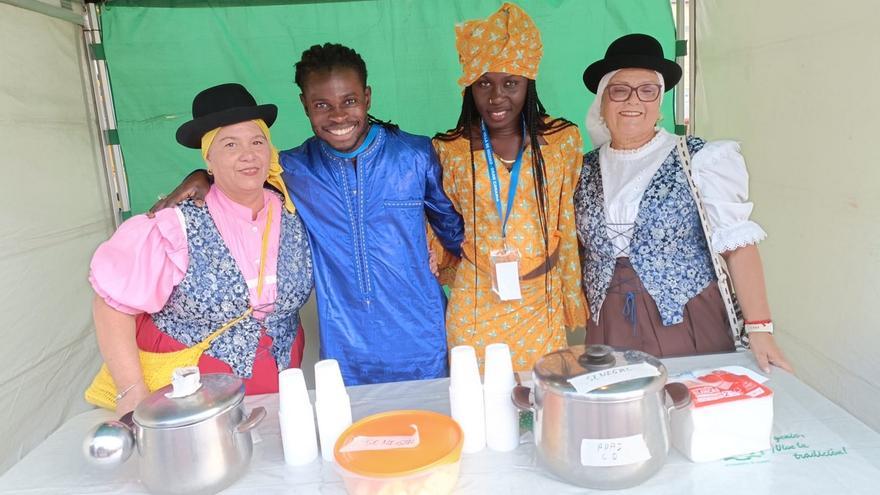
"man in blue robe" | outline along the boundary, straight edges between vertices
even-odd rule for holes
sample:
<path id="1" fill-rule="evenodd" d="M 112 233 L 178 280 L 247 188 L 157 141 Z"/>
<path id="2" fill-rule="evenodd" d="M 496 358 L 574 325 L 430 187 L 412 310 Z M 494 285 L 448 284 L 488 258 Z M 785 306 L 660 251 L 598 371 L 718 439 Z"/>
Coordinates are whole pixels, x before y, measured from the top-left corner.
<path id="1" fill-rule="evenodd" d="M 442 377 L 448 374 L 443 292 L 429 266 L 425 218 L 445 248 L 458 255 L 463 238 L 463 222 L 442 189 L 441 167 L 428 137 L 409 134 L 368 114 L 371 94 L 364 61 L 353 49 L 329 43 L 308 48 L 296 66 L 296 81 L 302 92 L 300 98 L 315 134 L 298 147 L 281 153 L 280 160 L 288 189 L 309 233 L 314 262 L 321 350 L 320 357 L 338 359 L 346 385 Z"/>

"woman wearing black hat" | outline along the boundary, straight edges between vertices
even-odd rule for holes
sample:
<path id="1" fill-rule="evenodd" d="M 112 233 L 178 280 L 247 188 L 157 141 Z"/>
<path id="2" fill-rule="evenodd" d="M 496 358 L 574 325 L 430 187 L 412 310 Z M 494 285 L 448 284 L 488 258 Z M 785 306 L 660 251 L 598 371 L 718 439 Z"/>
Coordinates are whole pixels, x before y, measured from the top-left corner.
<path id="1" fill-rule="evenodd" d="M 186 147 L 199 149 L 215 181 L 202 207 L 190 201 L 157 213 L 153 219 L 141 214 L 128 220 L 96 251 L 91 264 L 90 281 L 96 293 L 93 306 L 98 344 L 118 392 L 115 408 L 122 413 L 131 409 L 154 388 L 139 360 L 138 350 L 159 353 L 177 351 L 204 342 L 209 346 L 198 362 L 202 372 L 231 372 L 245 379 L 246 394 L 277 392 L 277 371 L 300 364 L 304 344 L 297 314 L 312 289 L 311 252 L 303 226 L 280 179 L 277 150 L 271 145 L 269 129 L 278 113 L 276 105 L 259 105 L 241 84 L 223 84 L 200 92 L 193 101 L 193 119 L 177 129 L 177 141 Z M 277 187 L 281 194 L 263 188 L 266 181 Z"/>
<path id="2" fill-rule="evenodd" d="M 584 166 L 575 195 L 578 236 L 583 246 L 583 286 L 593 314 L 587 328 L 587 343 L 643 350 L 658 357 L 734 350 L 735 338 L 733 304 L 725 304 L 726 286 L 719 256 L 725 260 L 743 312 L 748 340 L 760 367 L 769 372 L 769 364 L 792 370 L 774 341 L 761 263 L 756 244 L 767 235 L 749 216 L 753 206 L 748 200 L 748 174 L 737 144 L 731 141 L 708 142 L 696 137 L 681 139 L 657 127 L 663 95 L 679 81 L 682 71 L 675 62 L 665 59 L 658 41 L 644 34 L 631 34 L 612 41 L 604 58 L 590 65 L 583 74 L 585 86 L 597 96 L 587 116 L 587 128 L 595 149 L 584 156 Z"/>

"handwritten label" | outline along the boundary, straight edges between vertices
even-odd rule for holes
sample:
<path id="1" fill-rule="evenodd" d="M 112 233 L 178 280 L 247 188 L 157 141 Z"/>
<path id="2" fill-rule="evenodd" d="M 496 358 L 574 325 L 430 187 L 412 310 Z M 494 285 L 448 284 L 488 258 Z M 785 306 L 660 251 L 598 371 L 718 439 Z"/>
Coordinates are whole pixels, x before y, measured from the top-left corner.
<path id="1" fill-rule="evenodd" d="M 660 376 L 660 370 L 654 366 L 644 362 L 638 364 L 628 365 L 601 370 L 585 374 L 569 379 L 569 383 L 580 393 L 586 393 L 610 385 L 641 378 Z"/>
<path id="2" fill-rule="evenodd" d="M 797 460 L 802 460 L 849 455 L 845 446 L 828 448 L 824 447 L 817 448 L 811 447 L 806 435 L 801 433 L 787 433 L 773 436 L 772 453 L 790 455 Z"/>
<path id="3" fill-rule="evenodd" d="M 848 454 L 846 447 L 842 447 L 838 449 L 831 448 L 823 450 L 812 450 L 808 452 L 798 453 L 793 453 L 793 457 L 798 460 L 810 459 L 814 458 L 839 456 Z"/>
<path id="4" fill-rule="evenodd" d="M 347 452 L 370 451 L 400 449 L 409 449 L 417 447 L 420 442 L 418 427 L 415 425 L 410 425 L 414 431 L 413 435 L 395 436 L 355 436 L 339 450 L 342 452 Z"/>
<path id="5" fill-rule="evenodd" d="M 582 439 L 580 454 L 582 466 L 594 466 L 598 467 L 613 466 L 621 466 L 643 462 L 650 459 L 651 455 L 642 434 L 632 436 L 606 439 Z"/>
<path id="6" fill-rule="evenodd" d="M 847 446 L 833 447 L 823 447 L 815 448 L 810 446 L 811 442 L 804 433 L 784 433 L 772 436 L 772 443 L 770 451 L 761 451 L 741 456 L 728 457 L 724 459 L 728 466 L 768 462 L 771 452 L 773 456 L 780 455 L 790 456 L 794 459 L 800 461 L 848 455 Z"/>
<path id="7" fill-rule="evenodd" d="M 786 440 L 794 440 L 806 438 L 804 434 L 796 433 L 786 433 L 788 434 L 776 435 L 773 436 L 773 441 L 778 442 Z"/>
<path id="8" fill-rule="evenodd" d="M 769 462 L 769 451 L 757 451 L 748 454 L 736 456 L 727 457 L 723 459 L 728 465 L 734 465 L 753 464 Z"/>

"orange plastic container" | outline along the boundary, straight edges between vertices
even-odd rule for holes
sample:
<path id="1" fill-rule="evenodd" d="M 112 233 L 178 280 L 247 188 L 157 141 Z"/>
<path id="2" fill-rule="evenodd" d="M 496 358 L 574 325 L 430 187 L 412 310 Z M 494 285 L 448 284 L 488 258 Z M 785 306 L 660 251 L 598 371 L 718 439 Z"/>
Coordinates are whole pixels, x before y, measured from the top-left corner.
<path id="1" fill-rule="evenodd" d="M 344 481 L 347 492 L 351 495 L 448 495 L 453 491 L 458 479 L 463 437 L 462 429 L 452 418 L 435 412 L 416 410 L 403 410 L 382 413 L 367 417 L 353 424 L 339 436 L 334 451 L 337 469 Z"/>

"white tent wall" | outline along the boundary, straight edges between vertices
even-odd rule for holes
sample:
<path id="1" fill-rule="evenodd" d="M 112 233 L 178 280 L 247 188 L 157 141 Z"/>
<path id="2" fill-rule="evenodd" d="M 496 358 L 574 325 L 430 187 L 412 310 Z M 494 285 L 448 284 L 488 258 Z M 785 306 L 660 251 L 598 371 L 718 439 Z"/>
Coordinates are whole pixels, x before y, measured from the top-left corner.
<path id="1" fill-rule="evenodd" d="M 880 80 L 875 0 L 847 0 L 843 5 L 814 0 L 690 0 L 697 2 L 697 83 L 695 92 L 697 133 L 708 138 L 740 139 L 750 167 L 755 217 L 771 235 L 761 246 L 779 338 L 801 377 L 873 427 L 880 430 L 880 352 L 880 314 L 873 310 L 880 276 L 880 167 L 880 147 L 874 145 L 880 101 L 872 96 L 872 85 Z M 113 224 L 86 77 L 80 26 L 0 2 L 0 168 L 4 177 L 0 184 L 0 278 L 4 283 L 0 334 L 0 474 L 69 417 L 88 408 L 80 396 L 99 364 L 90 311 L 92 292 L 87 283 L 88 262 L 95 247 L 112 233 Z M 315 359 L 314 310 L 303 316 L 309 335 L 309 363 Z"/>
<path id="2" fill-rule="evenodd" d="M 0 474 L 71 416 L 90 407 L 82 400 L 82 393 L 99 365 L 90 308 L 92 292 L 87 282 L 89 260 L 96 246 L 113 231 L 113 218 L 109 204 L 90 97 L 85 71 L 81 26 L 9 5 L 0 4 L 0 172 L 0 278 L 3 282 L 3 296 L 0 300 L 0 364 Z"/>
<path id="3" fill-rule="evenodd" d="M 877 310 L 880 275 L 880 151 L 876 141 L 880 123 L 880 101 L 874 89 L 880 80 L 880 65 L 877 2 L 873 0 L 822 1 L 814 0 L 697 0 L 696 20 L 697 36 L 696 134 L 709 138 L 733 138 L 741 141 L 751 174 L 751 196 L 756 205 L 754 216 L 770 235 L 760 246 L 766 267 L 770 300 L 780 342 L 802 379 L 874 428 L 880 430 L 880 314 Z"/>

